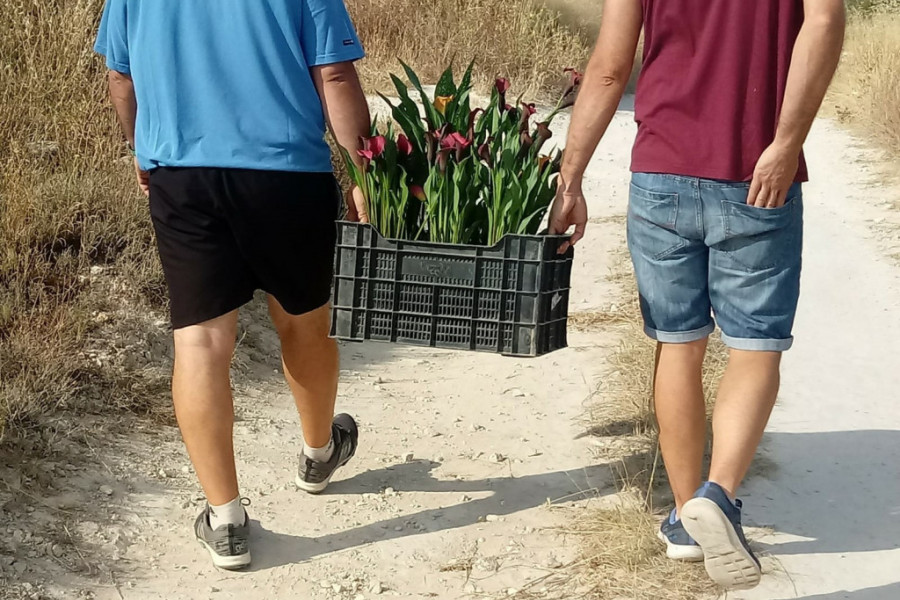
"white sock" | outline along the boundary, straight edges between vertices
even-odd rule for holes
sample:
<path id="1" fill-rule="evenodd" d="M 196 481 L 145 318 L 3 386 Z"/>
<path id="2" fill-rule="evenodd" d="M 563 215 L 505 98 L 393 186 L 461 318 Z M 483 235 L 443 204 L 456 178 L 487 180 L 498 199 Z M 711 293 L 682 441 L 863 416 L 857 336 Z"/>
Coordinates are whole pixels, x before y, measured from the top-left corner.
<path id="1" fill-rule="evenodd" d="M 210 511 L 209 515 L 210 525 L 213 530 L 226 525 L 241 526 L 245 524 L 246 514 L 240 497 L 238 497 L 224 505 L 216 506 L 209 504 Z"/>
<path id="2" fill-rule="evenodd" d="M 303 452 L 304 456 L 317 462 L 326 462 L 330 460 L 334 451 L 334 446 L 333 439 L 330 439 L 327 445 L 321 448 L 314 448 L 309 446 L 304 442 Z"/>

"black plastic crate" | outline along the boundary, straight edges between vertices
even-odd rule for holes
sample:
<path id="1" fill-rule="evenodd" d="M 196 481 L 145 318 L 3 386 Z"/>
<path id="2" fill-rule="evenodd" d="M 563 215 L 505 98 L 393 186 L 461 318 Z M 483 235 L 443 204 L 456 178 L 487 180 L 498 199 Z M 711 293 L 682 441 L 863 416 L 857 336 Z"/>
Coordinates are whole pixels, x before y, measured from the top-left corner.
<path id="1" fill-rule="evenodd" d="M 556 252 L 566 236 L 530 236 L 508 235 L 493 247 L 454 245 L 384 239 L 372 226 L 340 221 L 338 225 L 338 243 L 335 261 L 332 336 L 344 340 L 375 340 L 445 348 L 484 351 L 516 356 L 539 356 L 567 346 L 567 320 L 573 249 L 561 256 Z"/>

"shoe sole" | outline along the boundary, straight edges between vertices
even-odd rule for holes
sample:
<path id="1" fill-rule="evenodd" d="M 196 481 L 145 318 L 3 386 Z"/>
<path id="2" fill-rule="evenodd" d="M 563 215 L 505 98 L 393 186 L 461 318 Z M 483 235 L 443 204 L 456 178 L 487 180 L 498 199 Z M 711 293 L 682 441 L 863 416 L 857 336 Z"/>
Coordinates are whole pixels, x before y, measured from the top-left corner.
<path id="1" fill-rule="evenodd" d="M 251 556 L 249 552 L 236 556 L 221 556 L 212 549 L 207 542 L 200 538 L 197 538 L 198 542 L 207 550 L 211 557 L 214 566 L 221 569 L 233 571 L 245 569 L 251 565 Z"/>
<path id="2" fill-rule="evenodd" d="M 732 524 L 715 502 L 706 498 L 696 498 L 687 502 L 682 509 L 681 517 L 685 530 L 702 548 L 706 570 L 710 578 L 724 588 L 731 590 L 741 590 L 754 588 L 760 583 L 762 570 L 741 542 Z"/>
<path id="3" fill-rule="evenodd" d="M 666 556 L 670 559 L 685 562 L 700 562 L 704 560 L 704 554 L 702 549 L 698 546 L 684 546 L 671 543 L 665 535 L 661 531 L 657 531 L 657 536 L 662 542 L 666 544 Z"/>
<path id="4" fill-rule="evenodd" d="M 299 489 L 309 494 L 316 495 L 321 494 L 327 488 L 335 474 L 351 460 L 355 455 L 357 448 L 358 441 L 357 440 L 352 448 L 351 452 L 347 459 L 338 465 L 328 478 L 322 482 L 318 483 L 309 483 L 304 481 L 299 474 L 295 477 L 295 483 Z M 342 425 L 350 431 L 352 439 L 358 440 L 358 426 L 353 418 L 343 414 L 336 416 L 335 421 L 341 419 Z"/>

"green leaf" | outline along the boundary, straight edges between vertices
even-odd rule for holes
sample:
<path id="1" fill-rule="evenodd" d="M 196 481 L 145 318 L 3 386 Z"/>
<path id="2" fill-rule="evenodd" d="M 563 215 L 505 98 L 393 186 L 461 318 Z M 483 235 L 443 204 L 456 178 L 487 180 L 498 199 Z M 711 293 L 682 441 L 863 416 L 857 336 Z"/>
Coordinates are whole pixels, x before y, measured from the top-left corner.
<path id="1" fill-rule="evenodd" d="M 431 130 L 435 130 L 440 129 L 444 122 L 443 117 L 433 104 L 433 100 L 428 97 L 416 73 L 405 63 L 401 60 L 401 64 L 408 78 L 415 89 L 419 92 L 423 109 L 425 110 L 426 120 Z"/>
<path id="2" fill-rule="evenodd" d="M 436 86 L 435 95 L 438 96 L 456 96 L 458 91 L 453 79 L 452 65 L 447 68 L 441 76 Z"/>

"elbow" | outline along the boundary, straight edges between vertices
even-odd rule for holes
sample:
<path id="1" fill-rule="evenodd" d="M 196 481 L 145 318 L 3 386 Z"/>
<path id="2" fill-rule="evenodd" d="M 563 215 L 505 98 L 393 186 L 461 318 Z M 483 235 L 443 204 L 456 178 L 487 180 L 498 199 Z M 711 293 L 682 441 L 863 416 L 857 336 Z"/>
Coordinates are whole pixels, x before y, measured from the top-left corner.
<path id="1" fill-rule="evenodd" d="M 133 85 L 132 79 L 130 75 L 113 70 L 109 70 L 109 81 L 110 85 L 116 86 L 125 85 Z"/>
<path id="2" fill-rule="evenodd" d="M 633 66 L 632 64 L 620 64 L 616 65 L 600 65 L 593 74 L 593 78 L 596 84 L 604 88 L 625 88 L 631 78 Z"/>
<path id="3" fill-rule="evenodd" d="M 345 62 L 324 66 L 318 68 L 322 83 L 326 85 L 339 85 L 358 82 L 358 77 L 355 66 L 352 62 Z"/>
<path id="4" fill-rule="evenodd" d="M 805 20 L 805 24 L 821 32 L 835 36 L 843 37 L 846 26 L 846 13 L 843 2 L 833 2 L 826 8 L 806 15 Z"/>

